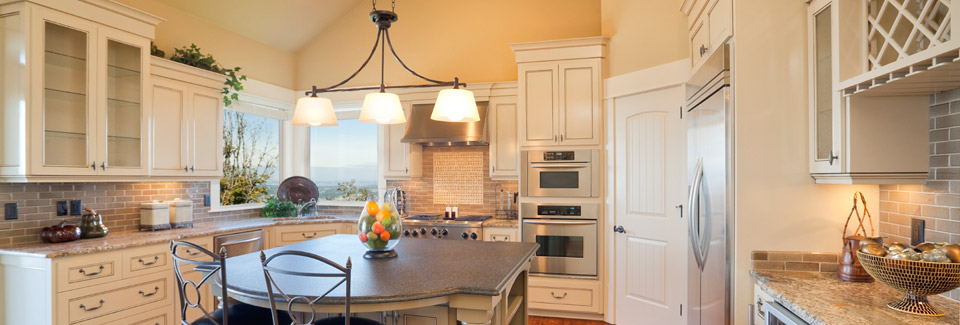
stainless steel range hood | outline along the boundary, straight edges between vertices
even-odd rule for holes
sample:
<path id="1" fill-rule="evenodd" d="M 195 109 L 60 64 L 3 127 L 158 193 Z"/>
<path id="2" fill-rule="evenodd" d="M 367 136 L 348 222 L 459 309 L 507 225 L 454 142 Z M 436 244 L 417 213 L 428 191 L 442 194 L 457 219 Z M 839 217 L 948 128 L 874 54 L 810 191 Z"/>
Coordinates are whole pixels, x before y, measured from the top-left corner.
<path id="1" fill-rule="evenodd" d="M 406 125 L 406 130 L 401 142 L 420 144 L 426 146 L 457 146 L 488 145 L 487 130 L 486 124 L 487 120 L 487 102 L 478 102 L 477 104 L 480 120 L 476 122 L 462 123 L 435 121 L 430 118 L 434 105 L 432 104 L 413 105 L 411 114 Z"/>

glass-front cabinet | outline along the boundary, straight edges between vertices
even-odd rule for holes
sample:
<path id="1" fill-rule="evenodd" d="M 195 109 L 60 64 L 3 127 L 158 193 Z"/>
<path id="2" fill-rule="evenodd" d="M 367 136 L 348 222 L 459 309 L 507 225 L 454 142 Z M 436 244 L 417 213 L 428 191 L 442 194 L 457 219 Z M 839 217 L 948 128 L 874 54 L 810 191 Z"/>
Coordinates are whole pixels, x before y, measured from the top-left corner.
<path id="1" fill-rule="evenodd" d="M 809 104 L 811 173 L 841 173 L 841 162 L 839 158 L 841 149 L 841 97 L 839 92 L 835 92 L 833 88 L 839 79 L 837 71 L 839 67 L 835 62 L 837 46 L 833 31 L 834 27 L 834 15 L 833 0 L 818 0 L 810 2 L 808 10 Z"/>
<path id="2" fill-rule="evenodd" d="M 75 16 L 32 5 L 30 24 L 30 49 L 25 56 L 26 65 L 32 67 L 30 77 L 30 99 L 26 106 L 29 129 L 26 145 L 30 153 L 26 173 L 30 175 L 71 176 L 96 175 L 147 175 L 147 138 L 148 116 L 144 99 L 144 87 L 148 79 L 149 38 L 98 24 Z"/>

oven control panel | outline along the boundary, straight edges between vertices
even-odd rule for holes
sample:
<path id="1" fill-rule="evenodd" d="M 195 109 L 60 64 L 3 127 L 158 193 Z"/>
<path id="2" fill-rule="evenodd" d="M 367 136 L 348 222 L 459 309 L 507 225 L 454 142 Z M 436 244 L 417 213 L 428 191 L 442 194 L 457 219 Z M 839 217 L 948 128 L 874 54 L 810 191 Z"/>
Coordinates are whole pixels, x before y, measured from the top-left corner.
<path id="1" fill-rule="evenodd" d="M 544 161 L 570 161 L 575 160 L 575 151 L 545 151 L 543 154 Z"/>
<path id="2" fill-rule="evenodd" d="M 537 215 L 542 216 L 581 216 L 581 206 L 552 206 L 542 205 L 537 207 Z"/>

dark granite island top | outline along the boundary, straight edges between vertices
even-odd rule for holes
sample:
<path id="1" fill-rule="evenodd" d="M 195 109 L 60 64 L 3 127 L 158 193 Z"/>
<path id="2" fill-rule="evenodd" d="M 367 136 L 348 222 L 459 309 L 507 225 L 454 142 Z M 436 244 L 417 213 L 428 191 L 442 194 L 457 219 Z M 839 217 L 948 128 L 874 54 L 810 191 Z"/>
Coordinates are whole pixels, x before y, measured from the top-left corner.
<path id="1" fill-rule="evenodd" d="M 888 308 L 887 303 L 902 298 L 903 294 L 879 282 L 867 283 L 852 283 L 840 281 L 834 273 L 777 271 L 750 271 L 757 280 L 759 287 L 787 309 L 809 324 L 920 324 L 960 324 L 960 303 L 940 296 L 928 296 L 930 302 L 946 313 L 944 317 L 932 317 L 907 314 Z"/>
<path id="2" fill-rule="evenodd" d="M 504 294 L 518 281 L 526 282 L 526 272 L 538 246 L 534 243 L 510 242 L 451 241 L 405 239 L 395 247 L 399 256 L 391 259 L 364 259 L 365 250 L 355 235 L 333 235 L 264 251 L 267 256 L 283 250 L 297 250 L 310 252 L 344 265 L 349 257 L 352 262 L 351 309 L 359 312 L 396 310 L 437 305 L 448 305 L 452 308 L 480 311 L 489 307 L 489 318 Z M 234 299 L 254 305 L 268 306 L 266 299 L 266 282 L 261 268 L 259 252 L 226 259 L 229 295 Z M 320 278 L 305 279 L 278 275 L 273 278 L 289 296 L 317 297 L 331 287 L 337 280 Z M 314 261 L 288 256 L 275 259 L 270 266 L 288 269 L 322 272 L 326 266 Z M 345 288 L 339 287 L 319 303 L 329 305 L 327 312 L 342 312 L 342 307 L 330 304 L 342 304 Z M 459 310 L 457 314 L 470 314 Z M 522 291 L 525 296 L 525 284 Z"/>

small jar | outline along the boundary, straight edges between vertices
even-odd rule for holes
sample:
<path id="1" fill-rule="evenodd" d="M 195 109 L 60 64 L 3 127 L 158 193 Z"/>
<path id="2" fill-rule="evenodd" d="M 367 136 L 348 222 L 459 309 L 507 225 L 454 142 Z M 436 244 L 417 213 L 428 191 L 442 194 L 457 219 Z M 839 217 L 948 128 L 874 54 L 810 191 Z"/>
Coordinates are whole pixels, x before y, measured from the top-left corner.
<path id="1" fill-rule="evenodd" d="M 142 231 L 153 231 L 171 229 L 170 205 L 171 204 L 154 200 L 155 201 L 141 203 L 141 208 L 140 212 L 141 216 L 140 229 Z"/>
<path id="2" fill-rule="evenodd" d="M 178 198 L 171 201 L 166 201 L 169 205 L 169 224 L 174 228 L 193 228 L 193 202 L 185 199 Z"/>

